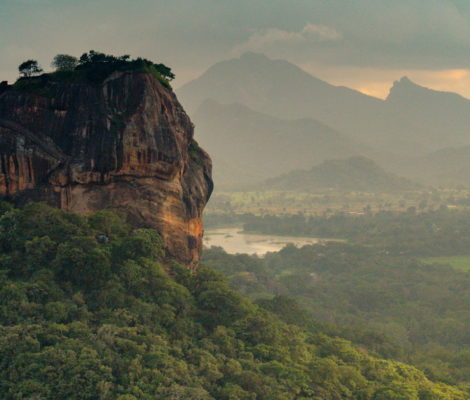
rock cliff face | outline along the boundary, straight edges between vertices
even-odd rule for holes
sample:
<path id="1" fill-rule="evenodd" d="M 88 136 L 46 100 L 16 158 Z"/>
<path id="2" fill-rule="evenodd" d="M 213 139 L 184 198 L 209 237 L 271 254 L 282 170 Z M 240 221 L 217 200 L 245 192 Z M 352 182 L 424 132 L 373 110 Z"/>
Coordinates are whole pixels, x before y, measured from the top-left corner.
<path id="1" fill-rule="evenodd" d="M 48 83 L 47 87 L 35 93 L 11 89 L 0 92 L 0 193 L 2 197 L 17 203 L 28 201 L 44 201 L 60 208 L 86 214 L 109 208 L 118 210 L 137 226 L 156 228 L 162 236 L 169 253 L 191 268 L 195 268 L 201 252 L 203 231 L 201 213 L 212 192 L 211 160 L 193 139 L 193 125 L 171 90 L 165 88 L 151 73 L 135 72 L 116 72 L 99 85 L 84 83 Z"/>

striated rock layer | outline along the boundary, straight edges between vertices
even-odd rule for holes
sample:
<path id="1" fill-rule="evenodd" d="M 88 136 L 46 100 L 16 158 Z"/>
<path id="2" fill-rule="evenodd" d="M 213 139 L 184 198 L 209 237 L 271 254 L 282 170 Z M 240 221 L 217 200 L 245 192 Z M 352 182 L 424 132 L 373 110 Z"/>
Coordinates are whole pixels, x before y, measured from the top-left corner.
<path id="1" fill-rule="evenodd" d="M 193 125 L 171 90 L 167 89 L 148 72 L 115 72 L 100 85 L 84 83 L 48 83 L 47 87 L 35 94 L 11 89 L 0 93 L 0 193 L 2 197 L 17 203 L 28 201 L 45 201 L 54 206 L 84 214 L 110 208 L 118 210 L 137 226 L 156 228 L 160 232 L 169 253 L 193 269 L 197 263 L 202 246 L 203 229 L 201 215 L 212 191 L 211 160 L 193 139 Z"/>

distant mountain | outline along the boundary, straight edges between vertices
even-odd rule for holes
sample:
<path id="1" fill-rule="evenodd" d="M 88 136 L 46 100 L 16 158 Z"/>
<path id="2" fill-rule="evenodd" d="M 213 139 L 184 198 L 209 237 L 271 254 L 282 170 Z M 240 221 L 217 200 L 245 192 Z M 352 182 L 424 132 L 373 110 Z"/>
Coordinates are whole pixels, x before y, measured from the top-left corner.
<path id="1" fill-rule="evenodd" d="M 379 113 L 382 101 L 348 88 L 335 86 L 312 76 L 295 65 L 283 60 L 273 60 L 263 55 L 254 53 L 246 53 L 239 58 L 220 62 L 212 66 L 200 77 L 188 83 L 177 91 L 180 100 L 190 114 L 206 99 L 213 99 L 222 104 L 240 103 L 249 107 L 254 110 L 285 119 L 311 118 L 319 120 L 341 131 L 346 125 L 349 130 L 362 130 L 363 121 L 356 127 L 351 126 L 351 121 L 358 121 Z M 343 124 L 343 120 L 350 121 Z"/>
<path id="2" fill-rule="evenodd" d="M 185 107 L 192 111 L 207 98 L 214 99 L 222 103 L 241 103 L 257 110 L 284 118 L 300 118 L 313 116 L 317 113 L 334 117 L 340 108 L 349 107 L 351 111 L 380 105 L 381 100 L 365 95 L 357 91 L 344 87 L 335 86 L 312 76 L 295 65 L 284 60 L 273 60 L 264 55 L 249 52 L 244 54 L 239 58 L 220 62 L 212 66 L 200 77 L 188 83 L 178 90 L 178 95 Z"/>
<path id="3" fill-rule="evenodd" d="M 313 119 L 285 120 L 254 111 L 245 106 L 238 104 L 222 105 L 214 101 L 206 100 L 192 117 L 197 127 L 198 140 L 213 156 L 215 186 L 242 185 L 257 182 L 298 168 L 309 168 L 328 158 L 339 158 L 362 154 L 368 151 L 368 148 L 320 122 Z"/>
<path id="4" fill-rule="evenodd" d="M 434 185 L 452 186 L 459 185 L 470 187 L 470 146 L 445 148 L 416 159 L 409 160 L 407 163 L 403 163 L 400 169 L 394 169 L 401 173 L 405 173 L 409 176 Z"/>
<path id="5" fill-rule="evenodd" d="M 404 77 L 399 81 L 395 82 L 384 104 L 386 111 L 384 115 L 385 128 L 390 139 L 398 137 L 402 140 L 411 139 L 423 149 L 428 147 L 434 151 L 444 147 L 455 146 L 462 146 L 470 143 L 470 100 L 454 93 L 437 91 L 422 87 Z"/>
<path id="6" fill-rule="evenodd" d="M 387 99 L 381 100 L 344 87 L 335 86 L 314 77 L 289 62 L 282 60 L 273 60 L 263 55 L 248 52 L 239 58 L 218 63 L 211 67 L 199 78 L 185 85 L 177 91 L 180 99 L 187 109 L 193 112 L 207 99 L 213 99 L 222 104 L 240 103 L 254 110 L 283 119 L 313 118 L 341 132 L 380 150 L 395 153 L 401 156 L 421 156 L 446 146 L 457 146 L 470 145 L 470 136 L 467 131 L 470 126 L 470 101 L 456 94 L 430 90 L 413 83 L 406 77 L 395 83 Z"/>
<path id="7" fill-rule="evenodd" d="M 309 170 L 299 170 L 290 172 L 279 177 L 267 180 L 261 187 L 265 189 L 299 191 L 305 192 L 326 189 L 348 190 L 376 192 L 401 191 L 417 189 L 419 186 L 407 179 L 399 177 L 386 171 L 373 161 L 364 157 L 351 157 L 346 159 L 330 160 L 325 161 Z"/>

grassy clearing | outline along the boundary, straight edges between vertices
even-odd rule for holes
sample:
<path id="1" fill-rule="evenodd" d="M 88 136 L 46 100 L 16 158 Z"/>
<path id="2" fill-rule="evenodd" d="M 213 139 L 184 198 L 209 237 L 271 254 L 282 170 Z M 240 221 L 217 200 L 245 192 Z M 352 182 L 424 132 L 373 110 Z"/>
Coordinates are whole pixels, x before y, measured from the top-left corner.
<path id="1" fill-rule="evenodd" d="M 470 256 L 449 256 L 447 257 L 432 257 L 422 258 L 421 261 L 428 264 L 438 264 L 449 265 L 456 270 L 463 271 L 470 271 Z"/>

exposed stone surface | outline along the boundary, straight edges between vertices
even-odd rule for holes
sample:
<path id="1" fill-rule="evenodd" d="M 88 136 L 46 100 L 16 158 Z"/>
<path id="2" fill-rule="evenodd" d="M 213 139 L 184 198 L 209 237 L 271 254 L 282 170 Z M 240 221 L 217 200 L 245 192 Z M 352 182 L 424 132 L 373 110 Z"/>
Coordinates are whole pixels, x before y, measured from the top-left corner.
<path id="1" fill-rule="evenodd" d="M 201 217 L 202 211 L 212 191 L 211 159 L 193 140 L 193 125 L 171 90 L 166 89 L 151 74 L 143 72 L 116 72 L 100 85 L 84 83 L 49 83 L 46 92 L 38 94 L 8 90 L 0 93 L 0 193 L 4 198 L 19 203 L 27 201 L 45 201 L 54 206 L 84 214 L 107 208 L 122 211 L 135 225 L 156 228 L 162 236 L 169 253 L 192 268 L 196 265 L 201 250 L 203 229 Z"/>

